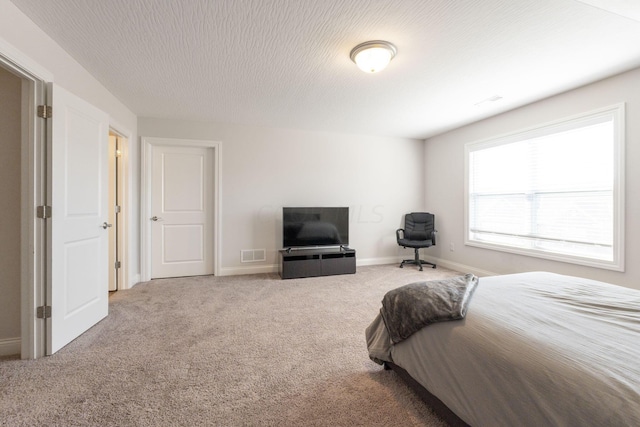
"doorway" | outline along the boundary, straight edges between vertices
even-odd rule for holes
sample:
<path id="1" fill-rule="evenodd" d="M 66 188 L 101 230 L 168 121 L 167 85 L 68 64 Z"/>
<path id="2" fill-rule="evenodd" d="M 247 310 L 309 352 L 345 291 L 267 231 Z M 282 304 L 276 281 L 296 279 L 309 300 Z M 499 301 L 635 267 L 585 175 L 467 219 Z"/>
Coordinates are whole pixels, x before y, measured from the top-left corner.
<path id="1" fill-rule="evenodd" d="M 197 275 L 218 274 L 220 254 L 219 200 L 220 194 L 220 142 L 178 139 L 142 137 L 142 161 L 141 212 L 142 216 L 141 263 L 142 280 L 147 281 L 153 278 Z"/>
<path id="2" fill-rule="evenodd" d="M 44 143 L 46 128 L 36 116 L 36 106 L 44 103 L 46 96 L 46 87 L 44 82 L 51 79 L 50 73 L 31 62 L 10 46 L 0 40 L 0 71 L 3 77 L 3 88 L 0 88 L 3 119 L 10 119 L 2 125 L 3 139 L 3 158 L 6 146 L 8 156 L 3 159 L 11 161 L 8 171 L 10 175 L 6 182 L 9 193 L 2 192 L 6 202 L 0 210 L 3 217 L 2 258 L 12 262 L 12 272 L 7 276 L 3 275 L 0 287 L 4 302 L 10 309 L 6 310 L 4 304 L 0 304 L 0 323 L 7 322 L 0 336 L 0 355 L 18 355 L 22 358 L 32 359 L 45 355 L 45 322 L 37 318 L 37 307 L 44 305 L 46 300 L 46 239 L 47 229 L 45 221 L 38 221 L 35 214 L 36 206 L 44 205 L 46 200 L 46 165 L 47 151 Z M 20 63 L 29 63 L 29 69 L 22 67 Z M 8 232 L 15 234 L 11 237 L 4 234 Z"/>
<path id="3" fill-rule="evenodd" d="M 22 79 L 0 66 L 0 131 L 2 138 L 2 155 L 0 159 L 0 197 L 4 202 L 0 208 L 0 296 L 0 356 L 20 355 L 21 329 L 20 299 L 22 277 L 21 266 L 21 208 L 22 204 L 21 153 L 21 117 Z"/>
<path id="4" fill-rule="evenodd" d="M 110 128 L 109 135 L 109 152 L 108 156 L 109 162 L 109 217 L 108 224 L 110 224 L 109 231 L 109 291 L 113 292 L 128 288 L 125 271 L 129 268 L 126 261 L 127 247 L 126 241 L 127 235 L 127 196 L 127 173 L 126 162 L 128 150 L 128 138 Z"/>

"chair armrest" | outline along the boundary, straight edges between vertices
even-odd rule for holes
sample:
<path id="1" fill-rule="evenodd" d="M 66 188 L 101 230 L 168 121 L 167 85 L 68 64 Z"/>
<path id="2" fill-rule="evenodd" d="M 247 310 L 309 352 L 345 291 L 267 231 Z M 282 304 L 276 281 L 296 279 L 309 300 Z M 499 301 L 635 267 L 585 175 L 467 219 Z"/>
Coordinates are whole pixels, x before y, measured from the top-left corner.
<path id="1" fill-rule="evenodd" d="M 432 245 L 436 246 L 436 240 L 437 230 L 433 230 L 431 233 L 431 235 Z"/>
<path id="2" fill-rule="evenodd" d="M 396 238 L 398 243 L 401 238 L 404 238 L 404 229 L 397 229 L 396 232 Z M 402 232 L 402 237 L 401 235 Z"/>

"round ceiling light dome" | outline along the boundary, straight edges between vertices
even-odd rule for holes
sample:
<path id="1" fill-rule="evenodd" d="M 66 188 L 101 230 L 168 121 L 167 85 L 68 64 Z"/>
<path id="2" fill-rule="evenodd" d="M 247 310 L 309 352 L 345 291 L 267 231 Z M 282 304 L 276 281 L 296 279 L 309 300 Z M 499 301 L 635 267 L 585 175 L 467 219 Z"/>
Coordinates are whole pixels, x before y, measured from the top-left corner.
<path id="1" fill-rule="evenodd" d="M 379 40 L 375 40 L 362 43 L 353 48 L 350 54 L 351 60 L 363 71 L 369 73 L 375 73 L 380 71 L 385 68 L 397 53 L 397 48 L 392 44 L 386 41 Z"/>

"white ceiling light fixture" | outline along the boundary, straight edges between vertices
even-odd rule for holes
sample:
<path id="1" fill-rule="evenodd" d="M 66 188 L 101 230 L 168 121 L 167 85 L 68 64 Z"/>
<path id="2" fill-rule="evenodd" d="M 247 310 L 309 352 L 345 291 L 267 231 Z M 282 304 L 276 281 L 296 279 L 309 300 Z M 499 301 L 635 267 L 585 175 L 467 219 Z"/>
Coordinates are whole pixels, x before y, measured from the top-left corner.
<path id="1" fill-rule="evenodd" d="M 386 41 L 379 40 L 375 40 L 362 43 L 353 48 L 350 54 L 351 60 L 363 71 L 369 73 L 375 73 L 384 69 L 395 56 L 397 52 L 397 48 L 392 44 Z"/>

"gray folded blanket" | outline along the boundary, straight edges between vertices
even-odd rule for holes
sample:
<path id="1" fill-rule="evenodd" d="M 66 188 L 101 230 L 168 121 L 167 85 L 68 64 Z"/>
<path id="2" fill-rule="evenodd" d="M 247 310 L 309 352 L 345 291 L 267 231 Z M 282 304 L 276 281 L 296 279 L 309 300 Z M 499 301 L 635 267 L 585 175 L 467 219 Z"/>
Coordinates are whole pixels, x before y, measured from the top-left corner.
<path id="1" fill-rule="evenodd" d="M 425 282 L 419 282 L 406 285 L 390 291 L 383 297 L 381 314 L 392 342 L 396 344 L 407 338 L 415 332 L 432 323 L 449 320 L 461 319 L 465 317 L 469 301 L 478 283 L 478 278 L 471 273 L 466 275 L 447 279 Z"/>

